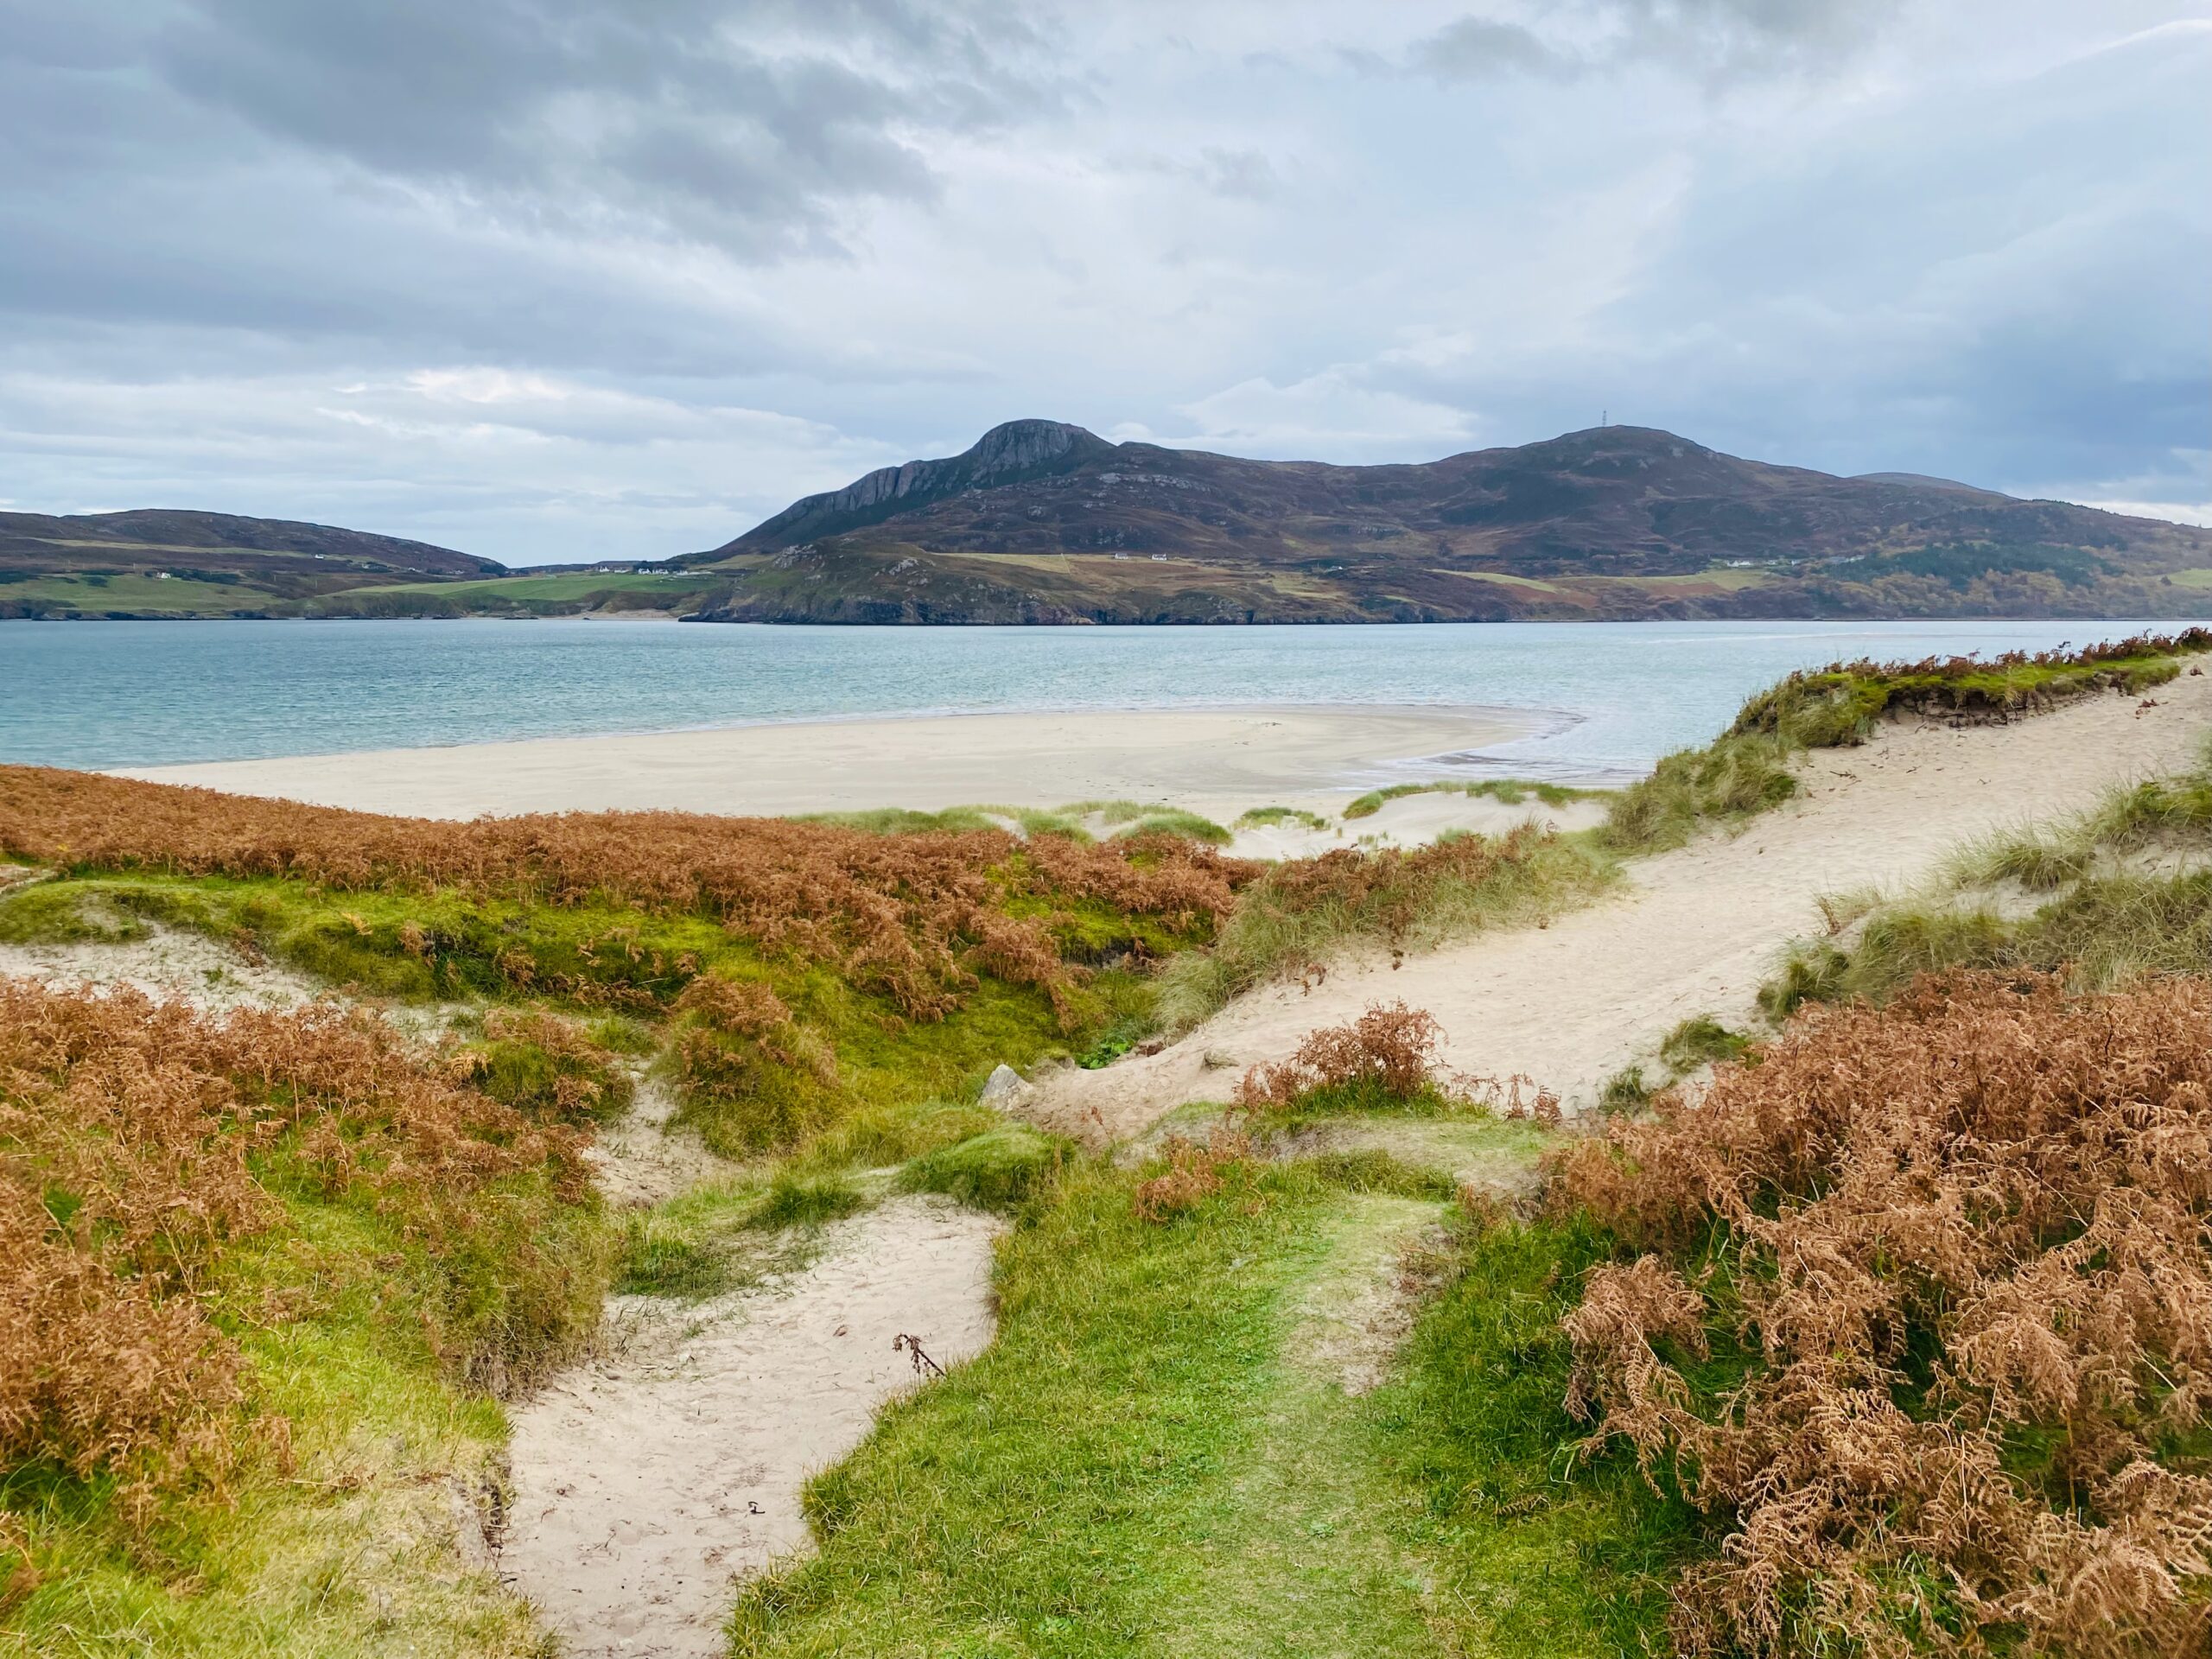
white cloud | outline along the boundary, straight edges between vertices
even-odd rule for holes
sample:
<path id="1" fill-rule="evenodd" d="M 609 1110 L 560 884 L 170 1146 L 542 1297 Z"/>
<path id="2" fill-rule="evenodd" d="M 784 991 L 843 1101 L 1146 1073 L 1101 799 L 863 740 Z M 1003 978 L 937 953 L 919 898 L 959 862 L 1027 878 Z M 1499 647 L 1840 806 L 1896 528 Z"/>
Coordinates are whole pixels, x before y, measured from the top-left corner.
<path id="1" fill-rule="evenodd" d="M 94 512 L 127 504 L 236 511 L 244 494 L 260 515 L 330 522 L 457 545 L 514 563 L 658 556 L 715 545 L 798 494 L 828 487 L 899 456 L 878 443 L 846 438 L 825 424 L 741 406 L 709 405 L 474 365 L 332 384 L 299 378 L 78 382 L 47 377 L 0 377 L 0 447 L 40 471 L 73 476 L 73 490 L 44 498 L 41 511 Z"/>
<path id="2" fill-rule="evenodd" d="M 1470 416 L 1461 410 L 1362 385 L 1356 371 L 1334 367 L 1281 387 L 1263 378 L 1251 378 L 1177 409 L 1192 425 L 1189 436 L 1164 440 L 1179 445 L 1219 448 L 1263 457 L 1350 461 L 1421 458 L 1472 446 L 1474 428 Z"/>
<path id="3" fill-rule="evenodd" d="M 512 559 L 664 553 L 716 543 L 791 499 L 885 462 L 957 450 L 998 419 L 1043 414 L 1117 435 L 1341 461 L 1411 460 L 1591 424 L 1600 409 L 1741 451 L 1838 469 L 1936 472 L 2029 493 L 2145 502 L 2212 499 L 2202 413 L 2212 368 L 2196 288 L 2212 256 L 2212 143 L 2198 108 L 2212 38 L 2203 0 L 1961 0 L 1941 8 L 1738 0 L 1406 0 L 1386 8 L 1330 0 L 1133 0 L 1110 7 L 999 0 L 676 0 L 646 10 L 601 0 L 390 0 L 347 60 L 325 27 L 342 12 L 276 0 L 167 0 L 155 9 L 0 0 L 0 490 L 30 509 L 145 502 L 351 522 Z M 578 31 L 543 51 L 509 25 L 551 9 Z M 204 20 L 191 51 L 143 21 L 183 10 Z M 1478 72 L 1395 73 L 1457 42 Z M 420 81 L 421 120 L 393 126 L 385 92 Z M 1521 30 L 1554 56 L 1494 72 Z"/>
<path id="4" fill-rule="evenodd" d="M 2147 518 L 2198 526 L 2212 527 L 2212 500 L 2190 502 L 2152 501 L 2080 499 L 2075 504 L 2125 515 Z"/>

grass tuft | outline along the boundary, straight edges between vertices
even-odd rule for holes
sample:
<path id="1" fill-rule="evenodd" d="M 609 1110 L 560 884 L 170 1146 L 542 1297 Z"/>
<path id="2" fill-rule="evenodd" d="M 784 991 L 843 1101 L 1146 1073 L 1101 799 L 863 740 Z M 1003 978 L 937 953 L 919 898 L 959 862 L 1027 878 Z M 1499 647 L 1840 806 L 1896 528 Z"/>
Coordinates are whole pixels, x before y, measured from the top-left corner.
<path id="1" fill-rule="evenodd" d="M 1236 821 L 1236 828 L 1262 828 L 1288 823 L 1319 831 L 1331 828 L 1330 821 L 1322 816 L 1306 810 L 1280 805 L 1273 805 L 1247 810 Z"/>
<path id="2" fill-rule="evenodd" d="M 1798 782 L 1789 765 L 1789 746 L 1770 735 L 1726 735 L 1703 748 L 1677 752 L 1662 758 L 1651 774 L 1613 795 L 1599 838 L 1604 846 L 1617 852 L 1647 854 L 1681 846 L 1710 825 L 1738 823 L 1795 797 Z"/>
<path id="3" fill-rule="evenodd" d="M 763 1230 L 817 1226 L 855 1214 L 868 1206 L 868 1198 L 849 1179 L 839 1174 L 807 1174 L 793 1170 L 779 1171 L 747 1219 L 750 1225 Z"/>
<path id="4" fill-rule="evenodd" d="M 1545 805 L 1559 806 L 1580 799 L 1595 798 L 1604 793 L 1545 782 L 1504 779 L 1469 781 L 1453 780 L 1396 785 L 1373 791 L 1352 799 L 1343 810 L 1342 817 L 1351 821 L 1375 815 L 1387 802 L 1418 794 L 1440 793 L 1491 798 L 1507 805 L 1521 805 L 1532 796 Z"/>
<path id="5" fill-rule="evenodd" d="M 1611 863 L 1577 841 L 1525 825 L 1502 837 L 1453 835 L 1417 849 L 1339 849 L 1313 859 L 1274 867 L 1244 888 L 1211 950 L 1190 952 L 1171 963 L 1161 976 L 1158 1015 L 1170 1030 L 1189 1029 L 1246 989 L 1274 979 L 1315 974 L 1338 954 L 1362 947 L 1404 951 L 1429 948 L 1446 938 L 1485 929 L 1542 920 L 1600 892 L 1616 875 Z"/>
<path id="6" fill-rule="evenodd" d="M 972 1208 L 1004 1212 L 1014 1211 L 1037 1195 L 1062 1166 L 1067 1152 L 1066 1144 L 1026 1125 L 1006 1123 L 915 1158 L 901 1173 L 898 1183 L 902 1191 L 941 1193 Z"/>
<path id="7" fill-rule="evenodd" d="M 1691 1017 L 1679 1023 L 1662 1041 L 1659 1058 L 1677 1077 L 1704 1066 L 1738 1058 L 1751 1045 L 1748 1036 L 1732 1031 L 1708 1014 Z"/>
<path id="8" fill-rule="evenodd" d="M 1599 1111 L 1606 1115 L 1632 1113 L 1642 1110 L 1653 1098 L 1654 1091 L 1646 1080 L 1640 1066 L 1631 1065 L 1613 1074 L 1599 1089 L 1596 1103 Z"/>

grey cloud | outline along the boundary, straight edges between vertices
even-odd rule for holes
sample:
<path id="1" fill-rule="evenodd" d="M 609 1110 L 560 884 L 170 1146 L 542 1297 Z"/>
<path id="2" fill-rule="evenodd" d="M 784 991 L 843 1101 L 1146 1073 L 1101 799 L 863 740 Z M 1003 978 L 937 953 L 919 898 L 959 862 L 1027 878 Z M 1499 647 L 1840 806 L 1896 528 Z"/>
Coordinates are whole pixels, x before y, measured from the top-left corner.
<path id="1" fill-rule="evenodd" d="M 872 203 L 931 201 L 943 185 L 925 150 L 935 135 L 976 137 L 1058 109 L 1046 35 L 993 0 L 928 5 L 889 0 L 0 0 L 0 312 L 37 325 L 0 329 L 16 355 L 62 331 L 97 351 L 116 328 L 159 329 L 162 358 L 330 339 L 357 362 L 457 356 L 713 376 L 790 365 L 789 338 L 705 264 L 849 257 L 848 230 Z"/>
<path id="2" fill-rule="evenodd" d="M 2212 144 L 2191 92 L 2212 65 L 2212 32 L 2099 54 L 2034 79 L 1868 112 L 1824 147 L 1818 165 L 1747 153 L 1707 161 L 1657 257 L 1572 340 L 1549 340 L 1529 352 L 1500 340 L 1433 366 L 1402 362 L 1377 373 L 1378 384 L 1433 400 L 1522 410 L 1526 432 L 1589 424 L 1602 406 L 1621 420 L 1672 428 L 1725 448 L 1849 472 L 1893 468 L 1943 474 L 2027 493 L 2088 493 L 2098 480 L 2168 479 L 2177 500 L 2209 499 L 2202 271 L 2212 264 L 2212 210 L 2201 188 Z"/>
<path id="3" fill-rule="evenodd" d="M 1415 73 L 1449 81 L 1473 79 L 1493 74 L 1516 72 L 1563 77 L 1578 74 L 1589 67 L 1583 59 L 1546 43 L 1532 31 L 1520 25 L 1468 16 L 1414 41 L 1407 50 L 1406 67 Z"/>
<path id="4" fill-rule="evenodd" d="M 1471 13 L 1412 42 L 1396 67 L 1402 71 L 1446 81 L 1464 81 L 1515 73 L 1567 79 L 1653 63 L 1719 81 L 1745 73 L 1831 67 L 1872 38 L 1897 11 L 1897 0 L 1584 0 L 1565 12 L 1570 28 L 1555 39 L 1519 23 Z"/>
<path id="5" fill-rule="evenodd" d="M 183 96 L 284 141 L 536 223 L 626 221 L 710 242 L 742 258 L 769 258 L 834 244 L 834 210 L 872 199 L 928 200 L 938 182 L 910 135 L 934 130 L 980 132 L 1050 107 L 1051 89 L 1001 61 L 989 35 L 965 9 L 852 1 L 815 7 L 683 0 L 613 6 L 582 0 L 193 0 L 188 15 L 151 41 L 152 70 Z"/>
<path id="6" fill-rule="evenodd" d="M 2201 278 L 2212 257 L 2200 87 L 2212 34 L 2182 22 L 2136 50 L 2090 51 L 2190 0 L 2111 0 L 2126 18 L 2062 0 L 1965 0 L 1949 21 L 1831 0 L 1425 0 L 1418 24 L 1370 3 L 1313 15 L 1249 0 L 1208 8 L 1195 44 L 1162 43 L 1139 9 L 1001 0 L 0 0 L 0 493 L 27 505 L 187 504 L 356 523 L 516 557 L 705 546 L 791 497 L 913 454 L 949 453 L 1012 410 L 1188 431 L 1178 410 L 1301 455 L 1395 459 L 1586 425 L 1602 407 L 1726 448 L 1834 468 L 1943 472 L 2015 489 L 2130 499 L 2208 501 Z M 1773 72 L 1796 78 L 1745 122 L 1683 91 Z M 1878 100 L 1804 72 L 1866 53 L 1879 66 Z M 1317 41 L 1364 28 L 1376 56 L 1347 61 Z M 477 375 L 556 389 L 473 403 Z M 2022 63 L 2090 52 L 2075 71 L 2024 83 Z"/>

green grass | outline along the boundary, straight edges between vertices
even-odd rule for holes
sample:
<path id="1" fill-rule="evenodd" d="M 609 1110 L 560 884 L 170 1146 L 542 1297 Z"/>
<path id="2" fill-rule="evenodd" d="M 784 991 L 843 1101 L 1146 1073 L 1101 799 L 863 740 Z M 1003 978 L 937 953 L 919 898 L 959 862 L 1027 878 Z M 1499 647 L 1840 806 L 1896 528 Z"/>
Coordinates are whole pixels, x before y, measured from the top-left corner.
<path id="1" fill-rule="evenodd" d="M 751 1173 L 696 1186 L 652 1208 L 626 1217 L 616 1288 L 625 1293 L 695 1301 L 759 1286 L 770 1274 L 792 1272 L 814 1259 L 823 1226 L 865 1211 L 874 1200 L 869 1191 L 846 1172 L 794 1159 L 768 1174 Z"/>
<path id="2" fill-rule="evenodd" d="M 1959 849 L 1930 883 L 1916 891 L 1873 900 L 1855 935 L 1799 941 L 1760 995 L 1769 1016 L 1778 1020 L 1806 1001 L 1885 1000 L 1924 972 L 1957 968 L 2063 970 L 2076 990 L 2109 989 L 2155 976 L 2205 973 L 2212 956 L 2212 753 L 2193 771 L 2114 791 L 2094 808 L 2069 820 L 1987 836 Z"/>
<path id="3" fill-rule="evenodd" d="M 984 808 L 957 806 L 933 811 L 894 808 L 800 815 L 798 821 L 829 824 L 878 834 L 954 833 L 1000 827 Z"/>
<path id="4" fill-rule="evenodd" d="M 1006 1122 L 913 1159 L 901 1172 L 898 1184 L 903 1191 L 941 1193 L 972 1208 L 1007 1212 L 1016 1210 L 1042 1191 L 1064 1166 L 1068 1150 L 1065 1143 L 1026 1125 Z"/>
<path id="5" fill-rule="evenodd" d="M 238 610 L 266 610 L 279 606 L 268 589 L 245 582 L 218 582 L 174 576 L 164 580 L 151 574 L 120 573 L 105 576 L 68 576 L 48 574 L 0 587 L 0 602 L 35 604 L 57 611 L 98 615 L 111 612 L 227 615 Z"/>
<path id="6" fill-rule="evenodd" d="M 353 588 L 275 607 L 285 613 L 327 617 L 564 616 L 597 609 L 612 613 L 690 609 L 708 601 L 725 579 L 704 573 L 677 575 L 656 573 L 582 573 L 562 575 L 498 577 L 461 582 L 412 582 Z"/>
<path id="7" fill-rule="evenodd" d="M 33 1655 L 139 1654 L 232 1659 L 276 1653 L 310 1659 L 365 1659 L 401 1651 L 462 1658 L 543 1654 L 543 1639 L 522 1605 L 454 1552 L 448 1489 L 490 1481 L 505 1424 L 490 1396 L 457 1385 L 430 1338 L 474 1343 L 518 1376 L 541 1371 L 592 1328 L 614 1244 L 595 1207 L 552 1205 L 541 1182 L 511 1180 L 483 1194 L 478 1210 L 491 1229 L 480 1247 L 435 1259 L 367 1193 L 316 1196 L 273 1169 L 264 1179 L 285 1194 L 280 1225 L 232 1246 L 220 1260 L 205 1306 L 239 1344 L 252 1370 L 251 1408 L 289 1421 L 296 1465 L 252 1464 L 230 1491 L 168 1499 L 149 1529 L 136 1535 L 121 1522 L 114 1484 L 21 1465 L 0 1477 L 0 1503 L 27 1523 L 41 1583 L 8 1615 L 0 1650 Z"/>
<path id="8" fill-rule="evenodd" d="M 696 593 L 713 584 L 696 574 L 579 572 L 574 574 L 498 577 L 458 582 L 419 582 L 387 583 L 347 590 L 348 594 L 435 594 L 480 604 L 488 601 L 531 603 L 581 601 L 612 593 L 677 597 Z"/>
<path id="9" fill-rule="evenodd" d="M 1226 845 L 1234 838 L 1228 829 L 1198 814 L 1180 809 L 1123 799 L 1084 801 L 1063 805 L 1053 817 L 1074 824 L 1093 817 L 1120 836 L 1161 834 L 1176 836 L 1215 845 Z"/>
<path id="10" fill-rule="evenodd" d="M 1601 844 L 1618 853 L 1647 854 L 1681 846 L 1709 827 L 1738 823 L 1796 797 L 1799 784 L 1789 766 L 1790 747 L 1770 734 L 1727 735 L 1700 749 L 1681 751 L 1662 757 L 1651 774 L 1612 796 L 1605 824 L 1597 833 Z"/>
<path id="11" fill-rule="evenodd" d="M 1056 1007 L 1043 991 L 987 977 L 943 1020 L 906 1020 L 884 995 L 856 989 L 830 965 L 763 955 L 706 918 L 652 915 L 605 906 L 561 906 L 458 893 L 327 893 L 297 881 L 129 875 L 58 878 L 0 895 L 0 939 L 51 941 L 118 937 L 148 919 L 238 941 L 329 984 L 403 1001 L 537 1001 L 594 1014 L 611 1005 L 657 1021 L 687 983 L 702 972 L 766 982 L 836 1061 L 836 1078 L 786 1126 L 764 1122 L 746 1088 L 686 1099 L 681 1117 L 720 1153 L 745 1156 L 798 1128 L 817 1128 L 855 1113 L 963 1096 L 998 1063 L 1026 1070 L 1046 1059 L 1082 1052 L 1113 1029 L 1149 1029 L 1156 985 L 1148 973 L 1127 966 L 1096 969 Z M 1085 903 L 1056 912 L 1064 950 L 1081 960 L 1110 960 L 1133 950 L 1141 959 L 1171 957 L 1192 943 L 1154 923 Z"/>
<path id="12" fill-rule="evenodd" d="M 1509 1223 L 1460 1236 L 1452 1281 L 1414 1329 L 1402 1376 L 1376 1399 L 1377 1453 L 1424 1502 L 1412 1535 L 1442 1565 L 1459 1652 L 1535 1656 L 1632 1655 L 1663 1650 L 1669 1580 L 1681 1565 L 1712 1547 L 1694 1512 L 1652 1492 L 1629 1459 L 1610 1452 L 1591 1461 L 1575 1450 L 1586 1431 L 1563 1409 L 1572 1355 L 1558 1321 L 1579 1300 L 1582 1273 L 1607 1255 L 1606 1242 L 1574 1225 Z"/>
<path id="13" fill-rule="evenodd" d="M 1333 888 L 1311 893 L 1300 884 L 1303 864 L 1284 865 L 1244 888 L 1211 948 L 1185 953 L 1169 963 L 1160 977 L 1156 1013 L 1167 1030 L 1188 1030 L 1248 989 L 1363 948 L 1414 951 L 1485 929 L 1536 924 L 1587 901 L 1618 879 L 1617 867 L 1581 837 L 1546 837 L 1524 859 L 1500 863 L 1483 879 L 1410 874 L 1405 862 L 1380 868 L 1398 872 L 1357 892 Z"/>
<path id="14" fill-rule="evenodd" d="M 2170 639 L 2145 639 L 2045 661 L 1953 662 L 1929 665 L 1849 664 L 1791 676 L 1747 701 L 1727 732 L 1703 747 L 1663 756 L 1651 775 L 1613 796 L 1599 840 L 1617 853 L 1646 854 L 1679 847 L 1708 828 L 1735 826 L 1796 796 L 1793 758 L 1804 749 L 1858 744 L 1892 711 L 1929 709 L 1975 717 L 2004 715 L 2100 691 L 2110 683 L 2135 695 L 2177 677 L 2181 658 L 2212 651 L 2212 634 L 2193 628 Z"/>
<path id="15" fill-rule="evenodd" d="M 1086 809 L 1080 807 L 1050 810 L 995 804 L 955 805 L 932 812 L 898 809 L 806 815 L 800 821 L 830 823 L 880 834 L 947 832 L 1013 826 L 1024 839 L 1049 835 L 1087 843 L 1094 839 L 1080 821 Z M 1125 822 L 1141 814 L 1135 803 L 1106 804 L 1128 808 L 1128 812 L 1111 822 Z"/>
<path id="16" fill-rule="evenodd" d="M 868 1199 L 855 1183 L 839 1174 L 809 1175 L 786 1170 L 775 1175 L 756 1209 L 747 1217 L 747 1225 L 767 1230 L 817 1226 L 853 1215 L 867 1206 Z"/>
<path id="17" fill-rule="evenodd" d="M 1231 1166 L 1224 1192 L 1162 1225 L 1135 1219 L 1129 1173 L 1096 1164 L 1066 1164 L 1047 1201 L 1027 1205 L 1000 1254 L 1000 1333 L 992 1348 L 885 1414 L 857 1453 L 810 1483 L 806 1501 L 822 1553 L 743 1591 L 731 1627 L 738 1655 L 1177 1656 L 1589 1654 L 1638 1650 L 1632 1632 L 1663 1606 L 1655 1578 L 1681 1548 L 1681 1526 L 1635 1483 L 1562 1480 L 1575 1430 L 1564 1416 L 1565 1351 L 1553 1323 L 1573 1290 L 1558 1249 L 1509 1262 L 1472 1243 L 1452 1246 L 1446 1265 L 1478 1271 L 1421 1322 L 1404 1366 L 1377 1394 L 1347 1395 L 1341 1380 L 1400 1250 L 1450 1213 L 1451 1176 L 1370 1148 L 1286 1165 Z"/>
<path id="18" fill-rule="evenodd" d="M 1647 1081 L 1640 1066 L 1632 1065 L 1623 1068 L 1606 1079 L 1599 1090 L 1596 1104 L 1601 1114 L 1632 1113 L 1639 1110 L 1649 1103 L 1655 1092 Z"/>
<path id="19" fill-rule="evenodd" d="M 92 943 L 123 943 L 144 937 L 149 930 L 143 919 L 79 884 L 36 881 L 0 889 L 0 943 L 65 944 Z"/>
<path id="20" fill-rule="evenodd" d="M 1206 1654 L 1436 1651 L 1425 1631 L 1420 1573 L 1382 1522 L 1404 1505 L 1357 1453 L 1357 1414 L 1341 1395 L 1297 1369 L 1298 1302 L 1365 1231 L 1403 1225 L 1402 1201 L 1348 1198 L 1304 1172 L 1265 1172 L 1184 1221 L 1151 1227 L 1131 1216 L 1128 1177 L 1095 1166 L 1070 1175 L 1059 1201 L 1014 1234 L 1002 1250 L 1001 1335 L 991 1350 L 887 1414 L 857 1455 L 810 1484 L 808 1510 L 824 1541 L 821 1557 L 746 1592 L 733 1624 L 744 1654 Z"/>
<path id="21" fill-rule="evenodd" d="M 1331 822 L 1325 817 L 1303 809 L 1278 805 L 1271 805 L 1247 810 L 1236 821 L 1236 828 L 1268 828 L 1287 823 L 1314 830 L 1331 829 Z"/>
<path id="22" fill-rule="evenodd" d="M 1344 807 L 1342 817 L 1350 821 L 1373 816 L 1388 802 L 1419 794 L 1456 794 L 1472 798 L 1491 798 L 1510 806 L 1522 804 L 1532 797 L 1545 805 L 1560 806 L 1580 799 L 1600 798 L 1605 792 L 1535 781 L 1501 779 L 1474 781 L 1440 781 L 1396 785 L 1373 791 L 1355 798 Z"/>
<path id="23" fill-rule="evenodd" d="M 1660 1058 L 1677 1077 L 1707 1065 L 1738 1058 L 1750 1046 L 1749 1036 L 1732 1031 L 1708 1014 L 1687 1018 L 1672 1029 L 1661 1044 Z"/>
<path id="24" fill-rule="evenodd" d="M 2134 696 L 2171 680 L 2181 671 L 2177 658 L 2212 651 L 2212 637 L 2194 628 L 2170 639 L 2147 639 L 2047 660 L 1996 660 L 1985 664 L 1958 658 L 1949 663 L 1905 666 L 1859 664 L 1793 675 L 1747 702 L 1731 729 L 1731 735 L 1767 735 L 1794 747 L 1837 747 L 1861 741 L 1882 716 L 1893 709 L 1929 707 L 1977 715 L 2032 708 L 2101 690 L 2107 683 Z"/>

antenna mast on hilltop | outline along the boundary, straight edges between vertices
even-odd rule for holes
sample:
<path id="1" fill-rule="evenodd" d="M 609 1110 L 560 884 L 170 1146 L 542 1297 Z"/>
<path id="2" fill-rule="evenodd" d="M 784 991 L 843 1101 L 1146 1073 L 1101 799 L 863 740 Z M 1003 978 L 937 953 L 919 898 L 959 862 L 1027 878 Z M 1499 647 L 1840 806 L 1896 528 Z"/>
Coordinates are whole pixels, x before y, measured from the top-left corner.
<path id="1" fill-rule="evenodd" d="M 1601 410 L 1601 428 L 1609 425 L 1609 410 Z"/>

